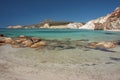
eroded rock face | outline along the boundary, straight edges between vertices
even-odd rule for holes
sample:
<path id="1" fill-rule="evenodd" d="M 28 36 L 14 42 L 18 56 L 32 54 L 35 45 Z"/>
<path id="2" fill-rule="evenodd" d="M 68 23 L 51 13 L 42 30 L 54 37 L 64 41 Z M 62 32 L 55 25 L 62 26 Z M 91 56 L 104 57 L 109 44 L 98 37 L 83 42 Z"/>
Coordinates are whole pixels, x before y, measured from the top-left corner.
<path id="1" fill-rule="evenodd" d="M 112 13 L 107 15 L 103 17 L 97 18 L 99 19 L 92 20 L 86 23 L 86 24 L 79 28 L 80 29 L 86 29 L 99 30 L 120 30 L 120 7 L 119 7 L 115 9 L 116 10 L 112 12 Z"/>
<path id="2" fill-rule="evenodd" d="M 67 26 L 68 28 L 73 29 L 77 29 L 85 24 L 79 23 L 69 23 Z"/>
<path id="3" fill-rule="evenodd" d="M 105 29 L 108 30 L 120 30 L 120 7 L 119 7 L 117 8 L 116 9 L 113 13 L 112 12 L 104 24 Z"/>

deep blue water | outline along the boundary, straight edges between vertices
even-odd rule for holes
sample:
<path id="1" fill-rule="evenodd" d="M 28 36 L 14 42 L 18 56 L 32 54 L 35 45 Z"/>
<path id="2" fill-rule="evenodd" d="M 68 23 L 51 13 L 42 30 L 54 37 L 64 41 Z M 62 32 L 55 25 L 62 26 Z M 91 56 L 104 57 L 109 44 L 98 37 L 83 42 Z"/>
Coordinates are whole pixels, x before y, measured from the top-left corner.
<path id="1" fill-rule="evenodd" d="M 91 41 L 107 41 L 116 40 L 120 40 L 120 32 L 113 32 L 107 31 L 97 30 L 95 31 L 91 30 L 87 30 L 71 29 L 9 29 L 1 28 L 0 30 L 0 34 L 4 34 L 10 37 L 15 37 L 20 35 L 31 36 L 39 37 L 45 39 L 58 39 L 63 40 L 67 39 L 76 40 L 87 39 Z"/>

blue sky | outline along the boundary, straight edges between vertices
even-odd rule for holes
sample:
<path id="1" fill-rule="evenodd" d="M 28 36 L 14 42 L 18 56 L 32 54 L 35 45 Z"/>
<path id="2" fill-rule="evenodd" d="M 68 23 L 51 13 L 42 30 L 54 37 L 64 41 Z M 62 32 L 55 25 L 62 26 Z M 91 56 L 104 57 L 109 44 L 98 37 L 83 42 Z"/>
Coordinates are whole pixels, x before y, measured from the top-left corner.
<path id="1" fill-rule="evenodd" d="M 82 22 L 86 22 L 92 19 L 99 18 L 97 17 L 105 16 L 107 14 L 112 12 L 116 7 L 120 6 L 120 0 L 0 0 L 0 27 L 6 27 L 10 25 L 27 25 L 39 23 L 41 21 L 47 19 L 51 19 L 57 21 L 67 21 Z"/>

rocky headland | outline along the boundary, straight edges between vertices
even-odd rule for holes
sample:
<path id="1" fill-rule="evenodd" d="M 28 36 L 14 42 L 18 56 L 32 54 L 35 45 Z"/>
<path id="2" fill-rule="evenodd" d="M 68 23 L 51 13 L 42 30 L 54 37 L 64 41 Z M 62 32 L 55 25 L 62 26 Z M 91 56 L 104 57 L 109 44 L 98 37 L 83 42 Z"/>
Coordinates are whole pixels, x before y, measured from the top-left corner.
<path id="1" fill-rule="evenodd" d="M 42 22 L 41 22 L 38 24 L 22 26 L 19 25 L 15 26 L 8 26 L 8 28 L 16 29 L 17 28 L 49 28 L 47 29 L 52 28 L 60 28 L 75 29 L 85 29 L 100 30 L 108 30 L 119 31 L 120 29 L 120 7 L 117 7 L 113 12 L 105 16 L 92 20 L 91 20 L 86 23 L 80 22 L 82 23 L 78 22 L 74 22 L 68 21 L 69 22 L 63 21 L 58 22 L 50 20 L 46 20 Z"/>
<path id="2" fill-rule="evenodd" d="M 115 31 L 120 30 L 120 7 L 117 7 L 112 13 L 107 15 L 103 17 L 97 18 L 99 19 L 92 20 L 86 23 L 86 24 L 79 28 L 80 29 L 86 29 L 99 30 L 117 30 Z"/>

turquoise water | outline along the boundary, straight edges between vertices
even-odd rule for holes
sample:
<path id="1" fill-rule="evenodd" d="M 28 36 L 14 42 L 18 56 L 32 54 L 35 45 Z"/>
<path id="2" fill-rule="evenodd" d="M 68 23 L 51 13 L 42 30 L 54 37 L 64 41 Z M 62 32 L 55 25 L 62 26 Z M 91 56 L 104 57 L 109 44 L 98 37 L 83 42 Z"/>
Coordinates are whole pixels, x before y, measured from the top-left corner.
<path id="1" fill-rule="evenodd" d="M 4 34 L 10 37 L 15 37 L 20 35 L 31 36 L 39 37 L 45 39 L 56 39 L 63 40 L 67 39 L 76 40 L 86 39 L 90 41 L 107 41 L 116 40 L 120 40 L 120 32 L 116 32 L 104 31 L 98 31 L 100 30 L 96 31 L 90 30 L 86 30 L 70 29 L 0 29 L 0 34 Z"/>

